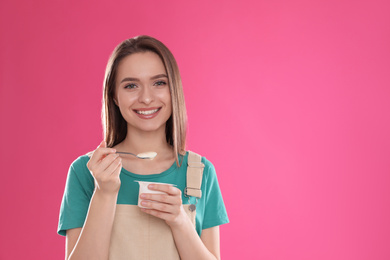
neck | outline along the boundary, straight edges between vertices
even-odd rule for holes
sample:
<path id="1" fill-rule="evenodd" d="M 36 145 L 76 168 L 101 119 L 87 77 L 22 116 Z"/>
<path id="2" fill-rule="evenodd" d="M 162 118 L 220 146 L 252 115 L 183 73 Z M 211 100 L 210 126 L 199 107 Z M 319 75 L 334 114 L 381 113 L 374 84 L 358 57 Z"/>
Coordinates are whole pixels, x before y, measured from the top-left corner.
<path id="1" fill-rule="evenodd" d="M 128 129 L 126 137 L 124 141 L 117 145 L 117 149 L 121 151 L 131 152 L 136 154 L 146 152 L 156 152 L 161 155 L 164 154 L 171 154 L 173 150 L 171 146 L 167 143 L 166 139 L 165 126 L 156 131 L 147 132 L 128 127 Z"/>

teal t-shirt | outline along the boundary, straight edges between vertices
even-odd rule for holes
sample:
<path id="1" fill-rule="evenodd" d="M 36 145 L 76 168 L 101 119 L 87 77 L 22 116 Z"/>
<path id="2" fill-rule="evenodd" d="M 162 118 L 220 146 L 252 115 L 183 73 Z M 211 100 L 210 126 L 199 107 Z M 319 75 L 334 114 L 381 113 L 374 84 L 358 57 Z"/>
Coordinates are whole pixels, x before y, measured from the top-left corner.
<path id="1" fill-rule="evenodd" d="M 64 193 L 60 210 L 58 229 L 58 234 L 62 235 L 66 235 L 66 230 L 83 226 L 85 221 L 89 206 L 90 201 L 94 191 L 94 180 L 86 165 L 89 160 L 88 155 L 83 155 L 76 159 L 71 165 L 69 170 Z M 202 192 L 202 196 L 198 201 L 196 205 L 196 227 L 198 235 L 201 236 L 201 230 L 224 224 L 229 222 L 219 186 L 214 166 L 206 158 L 202 157 L 202 161 L 205 165 L 201 188 Z M 117 204 L 138 205 L 139 184 L 135 181 L 147 181 L 173 184 L 182 191 L 182 198 L 183 204 L 195 203 L 196 198 L 192 197 L 190 199 L 184 196 L 184 190 L 186 186 L 186 178 L 188 151 L 185 156 L 180 156 L 181 167 L 177 166 L 176 162 L 168 169 L 162 173 L 147 175 L 141 175 L 132 173 L 122 168 L 120 175 L 121 185 L 118 195 Z"/>

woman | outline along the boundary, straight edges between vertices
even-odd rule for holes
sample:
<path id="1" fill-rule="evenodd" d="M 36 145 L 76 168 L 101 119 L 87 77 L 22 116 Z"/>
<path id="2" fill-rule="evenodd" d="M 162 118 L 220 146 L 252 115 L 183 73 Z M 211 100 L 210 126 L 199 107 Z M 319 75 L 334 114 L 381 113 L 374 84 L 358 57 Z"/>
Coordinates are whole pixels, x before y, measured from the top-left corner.
<path id="1" fill-rule="evenodd" d="M 185 151 L 186 123 L 186 113 L 180 75 L 175 59 L 167 47 L 153 37 L 139 36 L 125 41 L 118 45 L 110 57 L 105 73 L 103 105 L 102 111 L 105 134 L 105 140 L 92 153 L 80 157 L 73 162 L 70 168 L 61 208 L 58 233 L 66 236 L 66 259 L 220 259 L 219 240 L 219 225 L 227 223 L 228 219 L 213 165 L 207 159 Z M 149 151 L 158 152 L 154 160 L 142 160 L 132 156 L 119 155 L 116 151 L 129 152 L 136 154 Z M 149 189 L 163 192 L 163 194 L 139 193 L 137 181 L 149 181 L 158 183 L 149 185 Z M 141 207 L 137 206 L 139 195 L 142 200 Z"/>

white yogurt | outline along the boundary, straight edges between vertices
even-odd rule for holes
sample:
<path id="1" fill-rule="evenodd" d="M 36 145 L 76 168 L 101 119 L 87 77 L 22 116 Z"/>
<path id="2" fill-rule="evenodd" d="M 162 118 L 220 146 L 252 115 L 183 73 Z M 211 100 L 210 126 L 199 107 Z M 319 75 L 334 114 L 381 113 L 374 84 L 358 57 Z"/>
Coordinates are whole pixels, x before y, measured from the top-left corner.
<path id="1" fill-rule="evenodd" d="M 138 157 L 147 158 L 152 160 L 156 157 L 157 153 L 155 152 L 143 152 L 145 153 L 141 153 L 137 154 Z"/>
<path id="2" fill-rule="evenodd" d="M 141 202 L 144 200 L 140 198 L 141 193 L 158 194 L 167 194 L 164 192 L 154 190 L 150 190 L 148 187 L 149 184 L 162 184 L 167 185 L 174 186 L 176 185 L 165 183 L 152 182 L 140 181 L 135 181 L 139 183 L 139 189 L 138 206 L 141 208 L 148 208 L 146 207 L 141 205 Z M 146 199 L 145 201 L 147 201 Z"/>

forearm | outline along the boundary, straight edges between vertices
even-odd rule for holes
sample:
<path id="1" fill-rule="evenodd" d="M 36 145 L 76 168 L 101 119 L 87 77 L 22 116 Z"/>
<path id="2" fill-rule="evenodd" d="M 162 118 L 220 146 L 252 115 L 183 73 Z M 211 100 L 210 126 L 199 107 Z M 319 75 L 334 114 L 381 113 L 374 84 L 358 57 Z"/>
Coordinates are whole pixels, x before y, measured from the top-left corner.
<path id="1" fill-rule="evenodd" d="M 198 235 L 194 227 L 189 218 L 187 218 L 185 222 L 180 225 L 175 227 L 171 227 L 176 246 L 180 255 L 180 258 L 184 260 L 193 260 L 191 259 L 198 260 L 200 259 L 205 260 L 217 260 L 218 258 L 209 251 L 204 244 Z"/>
<path id="2" fill-rule="evenodd" d="M 102 259 L 107 260 L 108 258 L 111 233 L 115 214 L 117 194 L 103 194 L 96 189 L 92 197 L 86 220 L 76 244 L 70 255 L 69 260 L 86 259 Z"/>

